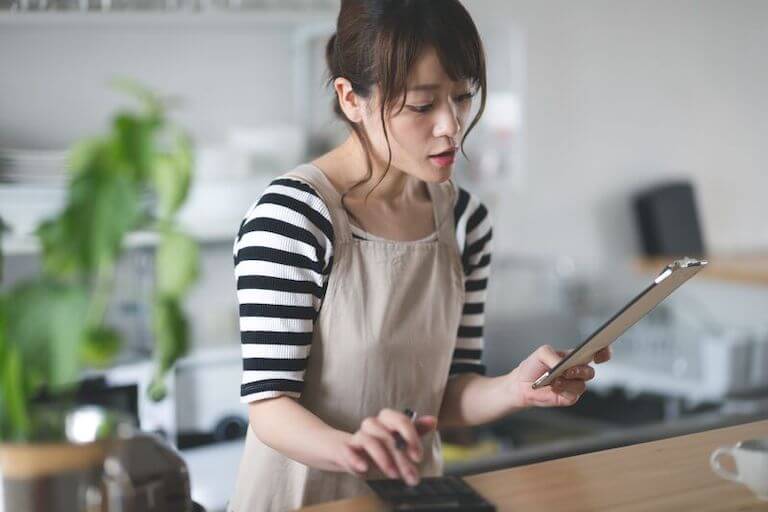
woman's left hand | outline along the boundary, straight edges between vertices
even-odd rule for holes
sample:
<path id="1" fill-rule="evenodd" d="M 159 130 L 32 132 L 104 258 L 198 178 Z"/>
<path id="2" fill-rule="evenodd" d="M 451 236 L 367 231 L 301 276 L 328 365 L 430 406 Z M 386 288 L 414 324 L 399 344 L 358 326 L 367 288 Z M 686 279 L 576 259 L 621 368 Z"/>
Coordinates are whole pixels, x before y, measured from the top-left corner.
<path id="1" fill-rule="evenodd" d="M 558 351 L 548 345 L 540 347 L 525 360 L 509 375 L 517 381 L 524 406 L 551 407 L 571 406 L 577 402 L 586 389 L 586 382 L 594 378 L 595 370 L 589 365 L 582 365 L 571 368 L 549 386 L 534 390 L 531 385 L 540 377 L 556 365 L 567 353 L 563 351 Z M 608 361 L 611 357 L 611 350 L 609 346 L 595 353 L 594 362 L 598 364 Z"/>

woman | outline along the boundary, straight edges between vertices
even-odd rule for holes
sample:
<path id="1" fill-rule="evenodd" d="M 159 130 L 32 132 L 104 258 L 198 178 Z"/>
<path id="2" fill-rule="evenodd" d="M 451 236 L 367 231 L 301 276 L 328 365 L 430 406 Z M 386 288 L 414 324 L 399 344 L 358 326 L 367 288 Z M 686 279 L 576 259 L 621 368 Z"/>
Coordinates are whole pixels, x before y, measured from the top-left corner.
<path id="1" fill-rule="evenodd" d="M 485 61 L 481 42 L 473 20 L 457 0 L 371 1 L 343 0 L 334 36 L 328 41 L 326 53 L 336 113 L 348 126 L 351 134 L 339 147 L 273 181 L 245 216 L 234 247 L 244 365 L 241 397 L 249 406 L 250 425 L 231 509 L 238 512 L 287 509 L 366 493 L 365 478 L 401 478 L 413 486 L 421 476 L 441 475 L 442 467 L 437 427 L 472 426 L 489 422 L 529 406 L 566 406 L 576 402 L 595 372 L 587 365 L 575 368 L 553 386 L 533 391 L 530 385 L 564 355 L 545 345 L 505 376 L 485 378 L 481 361 L 484 300 L 490 260 L 491 224 L 485 206 L 450 180 L 459 144 L 482 115 L 486 91 Z M 473 97 L 480 95 L 478 114 L 467 124 Z M 402 411 L 408 407 L 420 414 L 413 424 Z M 406 442 L 403 450 L 397 447 L 395 432 Z M 598 363 L 611 357 L 606 351 L 595 358 Z"/>

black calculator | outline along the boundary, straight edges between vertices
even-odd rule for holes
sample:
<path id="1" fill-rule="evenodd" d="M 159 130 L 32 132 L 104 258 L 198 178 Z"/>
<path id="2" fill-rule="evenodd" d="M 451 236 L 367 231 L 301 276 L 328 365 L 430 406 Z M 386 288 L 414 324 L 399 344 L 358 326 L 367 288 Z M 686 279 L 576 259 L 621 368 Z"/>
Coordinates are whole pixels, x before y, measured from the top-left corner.
<path id="1" fill-rule="evenodd" d="M 391 479 L 367 480 L 367 484 L 382 501 L 386 503 L 391 511 L 475 511 L 479 512 L 496 511 L 495 506 L 486 500 L 458 476 L 443 476 L 441 477 L 426 477 L 421 479 L 418 485 L 410 487 L 403 480 Z"/>

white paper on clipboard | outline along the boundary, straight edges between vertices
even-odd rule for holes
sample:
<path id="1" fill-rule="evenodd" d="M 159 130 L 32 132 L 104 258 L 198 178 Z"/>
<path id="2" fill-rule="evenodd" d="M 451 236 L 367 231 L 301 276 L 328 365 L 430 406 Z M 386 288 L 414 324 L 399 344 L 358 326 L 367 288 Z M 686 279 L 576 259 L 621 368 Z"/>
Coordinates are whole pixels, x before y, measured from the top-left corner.
<path id="1" fill-rule="evenodd" d="M 644 290 L 635 297 L 609 320 L 600 327 L 580 345 L 564 358 L 558 364 L 535 381 L 532 386 L 535 389 L 550 385 L 554 380 L 571 367 L 587 364 L 592 361 L 595 353 L 609 345 L 652 310 L 674 291 L 704 268 L 709 262 L 688 258 L 684 258 L 675 261 L 665 267 L 655 280 Z"/>

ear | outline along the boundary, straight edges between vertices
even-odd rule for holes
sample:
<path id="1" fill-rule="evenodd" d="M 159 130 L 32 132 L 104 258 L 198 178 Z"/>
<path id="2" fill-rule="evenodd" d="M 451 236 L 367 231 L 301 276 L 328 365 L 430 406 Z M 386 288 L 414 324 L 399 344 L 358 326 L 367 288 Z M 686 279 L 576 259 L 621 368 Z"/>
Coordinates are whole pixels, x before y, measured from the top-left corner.
<path id="1" fill-rule="evenodd" d="M 334 87 L 341 109 L 349 120 L 354 123 L 362 123 L 364 110 L 366 107 L 365 99 L 360 97 L 354 92 L 350 81 L 345 78 L 339 77 L 334 80 Z"/>

